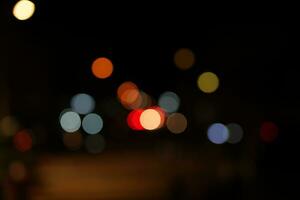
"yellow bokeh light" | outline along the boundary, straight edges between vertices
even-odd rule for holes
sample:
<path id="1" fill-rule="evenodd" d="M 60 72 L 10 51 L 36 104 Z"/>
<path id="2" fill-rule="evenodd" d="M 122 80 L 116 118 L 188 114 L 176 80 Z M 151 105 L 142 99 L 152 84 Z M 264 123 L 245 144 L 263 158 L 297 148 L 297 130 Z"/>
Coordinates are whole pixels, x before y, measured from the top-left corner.
<path id="1" fill-rule="evenodd" d="M 18 131 L 20 127 L 18 122 L 16 118 L 12 116 L 8 116 L 4 117 L 4 118 L 0 120 L 0 132 L 3 136 L 7 137 L 12 136 Z"/>
<path id="2" fill-rule="evenodd" d="M 200 90 L 206 93 L 212 93 L 216 91 L 218 89 L 219 85 L 219 79 L 216 74 L 215 74 L 211 72 L 205 72 L 199 76 L 197 83 Z"/>
<path id="3" fill-rule="evenodd" d="M 19 20 L 26 20 L 30 18 L 34 14 L 35 8 L 35 4 L 32 2 L 28 0 L 19 0 L 15 5 L 13 9 L 13 15 Z"/>
<path id="4" fill-rule="evenodd" d="M 174 57 L 174 61 L 177 67 L 182 70 L 186 70 L 190 68 L 194 65 L 195 59 L 194 53 L 189 49 L 185 48 L 181 48 L 183 49 L 180 49 L 176 52 Z"/>
<path id="5" fill-rule="evenodd" d="M 149 130 L 154 130 L 160 127 L 162 119 L 160 114 L 157 110 L 153 109 L 147 109 L 143 111 L 140 117 L 140 123 L 144 129 Z"/>

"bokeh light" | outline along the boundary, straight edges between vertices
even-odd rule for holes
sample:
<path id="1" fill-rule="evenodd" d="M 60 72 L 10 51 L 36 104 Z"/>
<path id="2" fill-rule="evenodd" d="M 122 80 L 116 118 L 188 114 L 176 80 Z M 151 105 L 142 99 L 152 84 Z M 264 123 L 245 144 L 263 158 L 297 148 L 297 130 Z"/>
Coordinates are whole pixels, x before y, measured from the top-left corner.
<path id="1" fill-rule="evenodd" d="M 63 113 L 60 118 L 60 124 L 63 130 L 69 133 L 72 133 L 78 130 L 80 130 L 79 129 L 81 125 L 81 120 L 79 114 L 75 112 L 71 111 L 67 111 Z"/>
<path id="2" fill-rule="evenodd" d="M 140 91 L 136 89 L 130 89 L 132 90 L 128 90 L 123 94 L 122 99 L 125 101 L 122 101 L 123 106 L 124 106 L 129 109 L 136 109 L 141 108 L 143 101 Z"/>
<path id="3" fill-rule="evenodd" d="M 13 142 L 15 147 L 18 151 L 23 152 L 29 151 L 32 147 L 32 138 L 28 130 L 26 129 L 24 129 L 18 132 L 18 133 L 14 135 Z"/>
<path id="4" fill-rule="evenodd" d="M 142 131 L 140 130 L 145 130 L 141 124 L 140 121 L 140 117 L 143 111 L 142 109 L 136 109 L 138 110 L 134 110 L 129 113 L 127 117 L 127 123 L 129 127 L 133 130 Z"/>
<path id="5" fill-rule="evenodd" d="M 145 108 L 149 107 L 153 105 L 153 101 L 150 95 L 149 95 L 145 92 L 144 91 L 140 91 L 140 93 L 142 101 L 139 108 Z"/>
<path id="6" fill-rule="evenodd" d="M 150 109 L 154 109 L 155 110 L 159 113 L 160 117 L 160 125 L 157 127 L 159 128 L 163 127 L 165 124 L 166 117 L 166 113 L 161 107 L 157 106 L 152 106 L 154 107 L 150 107 Z"/>
<path id="7" fill-rule="evenodd" d="M 155 109 L 147 109 L 143 111 L 140 117 L 140 122 L 143 128 L 147 130 L 154 130 L 160 127 L 162 122 L 161 113 Z"/>
<path id="8" fill-rule="evenodd" d="M 122 97 L 125 97 L 125 99 L 134 99 L 130 101 L 127 101 L 127 103 L 124 102 L 123 105 L 129 109 L 136 109 L 147 108 L 151 106 L 152 106 L 153 102 L 152 98 L 146 93 L 137 89 L 132 89 L 134 90 L 129 90 L 127 94 L 125 93 L 126 94 Z M 130 103 L 131 102 L 133 103 Z"/>
<path id="9" fill-rule="evenodd" d="M 0 120 L 0 131 L 3 136 L 7 137 L 12 136 L 18 131 L 20 127 L 18 122 L 16 118 L 12 116 L 8 116 L 10 115 L 6 116 Z"/>
<path id="10" fill-rule="evenodd" d="M 101 57 L 102 58 L 98 58 L 93 62 L 92 67 L 92 73 L 98 78 L 103 79 L 107 78 L 111 76 L 113 72 L 113 65 L 111 61 L 107 58 Z"/>
<path id="11" fill-rule="evenodd" d="M 227 126 L 229 133 L 229 137 L 227 141 L 229 143 L 234 144 L 238 143 L 242 140 L 244 132 L 242 127 L 239 124 L 235 123 L 231 123 L 227 125 Z"/>
<path id="12" fill-rule="evenodd" d="M 186 48 L 181 48 L 183 49 L 179 49 L 175 54 L 174 59 L 175 64 L 178 68 L 182 70 L 186 70 L 190 68 L 194 65 L 195 61 L 195 56 L 193 52 L 190 49 Z"/>
<path id="13" fill-rule="evenodd" d="M 77 132 L 71 134 L 69 133 L 64 133 L 63 136 L 63 142 L 66 148 L 68 148 L 68 149 L 73 151 L 76 150 L 80 149 L 80 146 L 81 148 L 83 142 L 83 138 L 81 133 L 77 131 Z"/>
<path id="14" fill-rule="evenodd" d="M 142 104 L 142 97 L 138 88 L 133 82 L 129 82 L 129 81 L 121 84 L 118 88 L 117 92 L 118 98 L 121 103 L 125 108 L 130 109 L 135 109 L 140 108 L 140 107 Z"/>
<path id="15" fill-rule="evenodd" d="M 103 126 L 103 121 L 101 117 L 97 114 L 93 113 L 90 113 L 83 118 L 82 123 L 82 127 L 85 132 L 89 134 L 96 134 L 100 132 L 102 130 Z"/>
<path id="16" fill-rule="evenodd" d="M 95 153 L 100 153 L 104 150 L 105 146 L 105 140 L 103 136 L 99 134 L 95 135 L 91 135 L 87 136 L 85 142 L 85 146 L 88 152 L 90 153 L 97 154 Z"/>
<path id="17" fill-rule="evenodd" d="M 32 2 L 28 0 L 19 0 L 15 5 L 13 9 L 13 15 L 19 20 L 26 20 L 30 18 L 34 14 L 35 8 L 35 4 Z"/>
<path id="18" fill-rule="evenodd" d="M 87 114 L 93 111 L 95 107 L 95 101 L 93 97 L 87 94 L 81 93 L 72 97 L 71 102 L 71 104 L 72 110 L 80 114 Z"/>
<path id="19" fill-rule="evenodd" d="M 266 121 L 268 122 L 263 122 L 260 128 L 260 137 L 263 142 L 270 143 L 274 141 L 275 141 L 278 136 L 279 129 L 277 125 L 274 123 L 270 121 Z"/>
<path id="20" fill-rule="evenodd" d="M 198 84 L 199 89 L 205 93 L 212 93 L 216 91 L 218 89 L 219 85 L 219 79 L 216 74 L 215 74 L 211 72 L 203 72 L 198 78 L 197 84 Z"/>
<path id="21" fill-rule="evenodd" d="M 138 89 L 137 85 L 135 83 L 128 81 L 127 81 L 123 83 L 118 87 L 117 92 L 118 97 L 121 98 L 124 93 L 128 90 L 133 89 Z"/>
<path id="22" fill-rule="evenodd" d="M 208 128 L 207 133 L 208 138 L 212 143 L 217 144 L 222 144 L 226 142 L 228 140 L 229 136 L 229 132 L 227 128 L 224 124 L 220 123 L 214 123 Z"/>
<path id="23" fill-rule="evenodd" d="M 187 120 L 185 116 L 183 114 L 179 113 L 172 113 L 167 119 L 167 127 L 169 131 L 175 134 L 177 134 L 181 133 L 185 131 L 187 127 Z"/>
<path id="24" fill-rule="evenodd" d="M 60 113 L 59 118 L 60 121 L 61 118 L 65 113 L 73 111 L 71 108 L 67 108 L 63 109 Z"/>
<path id="25" fill-rule="evenodd" d="M 168 91 L 166 92 L 165 92 L 160 96 L 158 101 L 158 105 L 168 113 L 172 113 L 177 111 L 180 105 L 180 99 L 177 94 L 173 92 Z"/>
<path id="26" fill-rule="evenodd" d="M 20 161 L 16 161 L 12 162 L 9 166 L 9 175 L 11 179 L 15 182 L 20 182 L 24 181 L 27 177 L 27 171 L 25 165 Z"/>

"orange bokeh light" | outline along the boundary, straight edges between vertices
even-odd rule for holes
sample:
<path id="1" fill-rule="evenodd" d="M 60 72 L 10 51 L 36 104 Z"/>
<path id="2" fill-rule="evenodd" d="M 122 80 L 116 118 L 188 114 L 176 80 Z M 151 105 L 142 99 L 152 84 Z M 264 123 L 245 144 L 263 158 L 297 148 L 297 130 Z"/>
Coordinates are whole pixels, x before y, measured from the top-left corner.
<path id="1" fill-rule="evenodd" d="M 140 107 L 142 103 L 142 97 L 140 92 L 138 88 L 134 83 L 130 82 L 124 82 L 124 83 L 120 85 L 117 91 L 117 94 L 120 101 L 123 106 L 128 109 L 135 109 L 140 108 Z"/>
<path id="2" fill-rule="evenodd" d="M 132 82 L 128 81 L 123 83 L 118 87 L 117 94 L 119 98 L 120 98 L 124 92 L 128 91 L 126 90 L 134 89 L 138 89 L 138 87 Z"/>
<path id="3" fill-rule="evenodd" d="M 142 126 L 140 122 L 140 117 L 143 111 L 142 109 L 136 109 L 138 110 L 134 110 L 130 112 L 127 118 L 127 123 L 130 128 L 134 130 L 141 131 L 141 130 L 145 130 Z"/>
<path id="4" fill-rule="evenodd" d="M 13 140 L 15 148 L 20 151 L 23 152 L 29 151 L 32 147 L 32 138 L 28 131 L 28 130 L 25 129 L 20 131 L 15 135 Z"/>
<path id="5" fill-rule="evenodd" d="M 108 58 L 102 57 L 100 58 L 98 58 L 93 62 L 92 67 L 92 73 L 98 78 L 103 79 L 107 78 L 111 76 L 113 71 L 113 66 L 112 62 Z"/>

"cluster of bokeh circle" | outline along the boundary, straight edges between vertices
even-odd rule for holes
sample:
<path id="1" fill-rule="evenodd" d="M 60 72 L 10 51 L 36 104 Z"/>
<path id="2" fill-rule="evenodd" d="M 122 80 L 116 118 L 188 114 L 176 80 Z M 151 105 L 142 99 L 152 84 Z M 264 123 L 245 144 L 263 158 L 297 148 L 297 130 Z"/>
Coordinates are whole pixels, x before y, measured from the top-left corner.
<path id="1" fill-rule="evenodd" d="M 64 144 L 68 149 L 72 150 L 76 150 L 80 148 L 83 142 L 88 152 L 93 153 L 100 153 L 104 149 L 105 145 L 105 141 L 104 137 L 100 133 L 103 128 L 103 121 L 102 117 L 98 114 L 94 112 L 95 106 L 95 102 L 94 98 L 90 95 L 85 93 L 80 93 L 73 96 L 70 101 L 70 107 L 62 111 L 60 115 L 59 120 L 61 127 L 64 131 L 63 140 Z M 82 132 L 85 132 L 87 135 L 83 141 L 83 136 Z"/>
<path id="2" fill-rule="evenodd" d="M 117 97 L 121 105 L 129 111 L 126 120 L 128 127 L 134 131 L 141 132 L 154 133 L 158 130 L 165 128 L 172 134 L 180 134 L 186 131 L 188 127 L 188 119 L 184 114 L 179 112 L 181 101 L 180 95 L 175 91 L 165 91 L 156 99 L 146 92 L 142 90 L 132 81 L 126 81 L 119 86 L 117 90 Z M 63 131 L 62 140 L 65 147 L 72 151 L 81 149 L 82 145 L 90 153 L 96 154 L 101 152 L 105 149 L 106 143 L 104 136 L 104 120 L 101 115 L 95 112 L 96 105 L 96 101 L 90 94 L 84 93 L 79 93 L 71 97 L 69 106 L 60 113 L 59 120 L 60 127 Z M 0 139 L 2 143 L 12 143 L 15 150 L 23 156 L 30 155 L 38 140 L 35 137 L 34 131 L 23 127 L 16 116 L 8 115 L 0 118 Z M 212 143 L 218 145 L 227 143 L 232 144 L 240 143 L 246 133 L 242 125 L 236 122 L 228 123 L 215 122 L 208 125 L 206 132 L 207 139 Z M 206 95 L 216 92 L 221 84 L 220 79 L 217 72 L 211 71 L 204 71 L 200 73 L 195 81 L 195 85 Z M 91 72 L 98 79 L 103 80 L 111 77 L 114 71 L 114 67 L 113 63 L 109 58 L 103 57 L 99 57 L 92 62 L 91 67 Z M 181 48 L 176 51 L 174 55 L 174 61 L 175 65 L 179 70 L 186 71 L 191 69 L 197 62 L 195 54 L 190 48 Z M 19 158 L 13 161 L 7 166 L 9 175 L 12 181 L 20 183 L 26 181 L 30 175 L 26 159 L 22 162 Z M 22 21 L 28 20 L 35 14 L 36 6 L 31 0 L 18 0 L 12 9 L 12 13 L 16 19 Z M 278 137 L 279 133 L 279 129 L 276 123 L 268 120 L 260 123 L 260 127 L 257 132 L 260 140 L 266 143 L 273 143 Z"/>
<path id="3" fill-rule="evenodd" d="M 156 99 L 140 88 L 133 81 L 126 81 L 118 86 L 116 93 L 118 100 L 123 107 L 129 111 L 126 120 L 128 127 L 134 131 L 140 131 L 152 133 L 159 129 L 166 128 L 173 134 L 179 134 L 185 132 L 188 126 L 188 121 L 186 117 L 183 113 L 178 112 L 181 102 L 180 96 L 175 91 L 165 91 Z M 60 124 L 65 133 L 63 139 L 65 146 L 72 150 L 78 149 L 84 143 L 88 152 L 93 153 L 100 153 L 104 148 L 105 144 L 105 140 L 101 131 L 103 128 L 104 122 L 102 118 L 99 114 L 93 112 L 96 105 L 94 98 L 90 95 L 85 93 L 80 93 L 73 96 L 70 101 L 70 108 L 64 109 L 60 115 Z M 235 144 L 240 142 L 244 135 L 244 131 L 241 125 L 237 123 L 224 124 L 217 122 L 209 125 L 207 129 L 207 137 L 209 141 L 215 144 L 221 144 L 226 143 Z M 196 82 L 199 89 L 204 93 L 208 95 L 217 91 L 221 81 L 215 72 L 207 71 L 200 74 Z M 112 76 L 114 69 L 113 63 L 109 58 L 101 57 L 94 60 L 91 66 L 91 71 L 94 76 L 99 79 L 106 79 Z M 181 70 L 188 70 L 195 64 L 195 54 L 189 49 L 185 48 L 177 50 L 174 56 L 174 64 Z M 272 122 L 266 122 L 262 124 L 260 131 L 261 139 L 266 142 L 271 142 L 276 139 L 278 132 L 278 127 Z M 82 131 L 88 135 L 83 142 Z"/>
<path id="4" fill-rule="evenodd" d="M 166 126 L 170 132 L 177 134 L 185 131 L 187 127 L 187 118 L 181 113 L 177 113 L 180 103 L 179 95 L 172 91 L 167 91 L 160 96 L 158 100 L 158 105 L 154 105 L 155 100 L 148 94 L 137 87 L 135 83 L 129 81 L 121 84 L 117 91 L 118 98 L 121 103 L 126 109 L 131 110 L 127 118 L 128 127 L 136 131 L 151 131 L 159 129 Z M 75 132 L 81 128 L 90 135 L 100 135 L 95 133 L 100 132 L 103 126 L 103 121 L 101 117 L 95 113 L 83 112 L 82 110 L 74 111 L 74 104 L 82 98 L 94 106 L 95 102 L 92 97 L 86 94 L 78 94 L 72 101 L 72 109 L 65 112 L 60 120 L 63 123 L 70 123 L 69 120 L 74 123 L 74 127 L 61 127 L 67 132 Z M 215 144 L 222 144 L 226 142 L 234 144 L 240 142 L 244 136 L 244 131 L 241 125 L 237 123 L 224 124 L 217 122 L 210 125 L 207 130 L 207 136 L 210 141 Z M 211 71 L 205 71 L 198 76 L 196 81 L 197 87 L 204 93 L 208 94 L 216 92 L 220 84 L 220 80 L 217 74 Z M 178 69 L 186 71 L 193 67 L 196 62 L 196 57 L 193 51 L 188 48 L 181 48 L 176 51 L 174 57 L 174 62 Z M 112 75 L 114 66 L 110 59 L 103 57 L 99 57 L 92 63 L 91 70 L 95 77 L 101 79 L 106 79 Z M 34 3 L 29 0 L 19 0 L 15 5 L 12 12 L 16 19 L 23 21 L 30 19 L 33 15 L 36 8 Z M 261 122 L 259 133 L 261 141 L 269 143 L 275 141 L 278 136 L 279 128 L 274 122 L 270 121 Z M 82 120 L 80 115 L 85 115 Z M 79 135 L 75 141 L 79 141 Z"/>
<path id="5" fill-rule="evenodd" d="M 235 144 L 239 143 L 242 139 L 244 135 L 244 131 L 241 125 L 237 123 L 231 123 L 226 125 L 219 122 L 210 124 L 207 130 L 207 137 L 209 141 L 215 144 L 221 144 L 226 143 Z M 197 81 L 197 85 L 200 90 L 204 93 L 208 94 L 216 92 L 220 84 L 220 80 L 217 74 L 211 71 L 205 71 L 198 76 Z M 184 71 L 188 70 L 193 67 L 196 61 L 196 57 L 194 53 L 191 49 L 186 48 L 182 48 L 176 51 L 174 58 L 174 62 L 179 69 Z M 270 143 L 274 142 L 278 136 L 279 131 L 278 127 L 273 121 L 269 121 L 262 122 L 260 127 L 259 134 L 260 138 L 263 142 Z"/>
<path id="6" fill-rule="evenodd" d="M 29 167 L 26 165 L 30 165 L 30 160 L 29 158 L 33 155 L 33 151 L 34 145 L 38 144 L 39 142 L 34 130 L 25 127 L 18 118 L 17 116 L 11 115 L 6 115 L 0 118 L 0 139 L 2 150 L 4 149 L 6 145 L 12 145 L 13 148 L 3 151 L 9 157 L 10 163 L 6 166 L 8 171 L 9 179 L 15 183 L 22 183 L 28 180 L 29 176 Z"/>
<path id="7" fill-rule="evenodd" d="M 232 143 L 236 143 L 240 142 L 243 136 L 243 131 L 242 127 L 238 124 L 230 124 L 227 126 L 221 123 L 213 123 L 208 127 L 207 132 L 207 136 L 210 141 L 215 144 L 222 144 L 226 142 Z M 200 74 L 197 79 L 197 85 L 200 90 L 204 93 L 214 93 L 218 89 L 219 85 L 219 79 L 215 72 L 207 71 Z M 188 70 L 194 66 L 196 61 L 196 57 L 194 53 L 191 49 L 185 48 L 180 48 L 175 54 L 174 58 L 174 62 L 178 69 L 185 71 Z"/>

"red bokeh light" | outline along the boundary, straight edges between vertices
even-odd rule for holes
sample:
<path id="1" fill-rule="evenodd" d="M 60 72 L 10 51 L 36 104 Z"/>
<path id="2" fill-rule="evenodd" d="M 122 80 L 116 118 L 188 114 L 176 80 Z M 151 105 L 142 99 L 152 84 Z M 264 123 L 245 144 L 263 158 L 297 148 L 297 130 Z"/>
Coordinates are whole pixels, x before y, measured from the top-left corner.
<path id="1" fill-rule="evenodd" d="M 140 122 L 140 117 L 143 111 L 143 109 L 139 109 L 131 111 L 127 117 L 127 123 L 130 128 L 134 130 L 141 131 L 141 130 L 145 130 L 142 126 Z"/>
<path id="2" fill-rule="evenodd" d="M 32 139 L 31 135 L 30 135 L 28 130 L 21 130 L 14 136 L 13 140 L 15 148 L 20 151 L 23 152 L 29 151 L 32 147 Z"/>
<path id="3" fill-rule="evenodd" d="M 269 143 L 273 142 L 277 137 L 278 135 L 279 130 L 276 124 L 272 122 L 265 122 L 261 125 L 260 132 L 260 137 L 262 141 Z"/>

